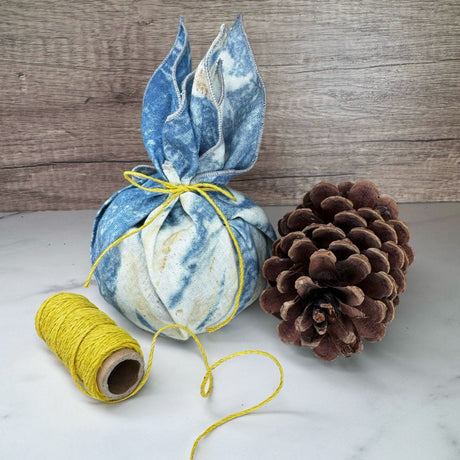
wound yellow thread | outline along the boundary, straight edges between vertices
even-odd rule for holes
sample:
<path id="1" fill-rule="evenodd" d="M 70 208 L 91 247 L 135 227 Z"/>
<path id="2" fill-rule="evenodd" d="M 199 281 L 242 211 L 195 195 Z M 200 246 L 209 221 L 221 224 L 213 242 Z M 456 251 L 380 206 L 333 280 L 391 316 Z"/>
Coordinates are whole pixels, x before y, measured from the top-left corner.
<path id="1" fill-rule="evenodd" d="M 138 342 L 125 331 L 117 326 L 114 321 L 83 296 L 70 293 L 61 293 L 49 297 L 40 307 L 35 318 L 35 326 L 38 334 L 65 365 L 77 386 L 86 394 L 96 399 L 106 402 L 112 402 L 100 390 L 97 384 L 97 373 L 103 362 L 116 351 L 125 348 L 133 350 L 142 356 L 142 352 Z"/>
<path id="2" fill-rule="evenodd" d="M 190 334 L 197 344 L 203 357 L 206 369 L 205 375 L 201 384 L 200 392 L 202 397 L 207 397 L 212 390 L 213 384 L 212 372 L 223 363 L 235 357 L 253 354 L 263 355 L 271 359 L 277 365 L 280 375 L 279 385 L 273 393 L 261 402 L 247 409 L 233 413 L 210 426 L 202 434 L 198 436 L 193 445 L 190 457 L 193 460 L 196 449 L 200 440 L 216 428 L 229 421 L 249 413 L 263 406 L 272 400 L 280 391 L 283 385 L 284 377 L 282 366 L 276 358 L 267 352 L 256 350 L 249 350 L 233 353 L 221 359 L 210 365 L 204 349 L 196 335 L 186 327 L 178 324 L 167 325 L 154 334 L 152 341 L 146 371 L 144 376 L 135 389 L 128 395 L 116 400 L 107 398 L 99 389 L 97 383 L 97 374 L 103 362 L 113 353 L 124 348 L 129 348 L 142 355 L 139 344 L 125 331 L 117 326 L 114 321 L 83 296 L 71 293 L 61 293 L 50 297 L 41 306 L 36 314 L 35 323 L 37 332 L 50 348 L 61 360 L 70 372 L 77 386 L 86 394 L 96 399 L 106 402 L 117 402 L 127 399 L 135 394 L 143 387 L 149 376 L 151 370 L 155 345 L 157 339 L 162 332 L 171 328 L 183 329 Z"/>
<path id="3" fill-rule="evenodd" d="M 207 332 L 213 332 L 228 324 L 233 318 L 237 312 L 239 307 L 245 279 L 244 274 L 244 262 L 239 244 L 233 231 L 227 219 L 213 199 L 209 196 L 208 192 L 219 192 L 236 202 L 236 198 L 229 191 L 214 184 L 208 183 L 201 183 L 189 185 L 185 184 L 175 184 L 148 176 L 144 174 L 133 171 L 125 171 L 124 176 L 131 184 L 145 191 L 170 195 L 159 208 L 152 218 L 151 218 L 138 228 L 122 236 L 110 244 L 99 256 L 94 263 L 83 287 L 89 287 L 90 281 L 98 265 L 105 255 L 113 248 L 127 238 L 141 231 L 149 225 L 177 198 L 182 194 L 188 192 L 198 193 L 209 202 L 223 222 L 229 234 L 237 254 L 239 269 L 239 284 L 234 307 L 229 317 L 215 327 L 207 328 Z M 158 183 L 162 187 L 146 187 L 134 181 L 131 177 L 136 177 L 150 180 Z"/>

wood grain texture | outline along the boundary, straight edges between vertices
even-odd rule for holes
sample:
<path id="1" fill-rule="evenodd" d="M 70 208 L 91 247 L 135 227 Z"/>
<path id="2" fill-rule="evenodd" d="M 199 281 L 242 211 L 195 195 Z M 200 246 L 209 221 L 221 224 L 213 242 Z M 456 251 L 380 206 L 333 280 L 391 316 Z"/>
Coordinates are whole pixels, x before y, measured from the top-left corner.
<path id="1" fill-rule="evenodd" d="M 232 181 L 232 185 L 263 205 L 297 204 L 304 192 L 318 181 L 373 180 L 383 192 L 402 202 L 460 200 L 460 3 L 456 1 L 347 0 L 335 1 L 294 0 L 170 2 L 165 0 L 61 1 L 40 0 L 28 1 L 11 0 L 0 3 L 0 211 L 97 208 L 109 195 L 125 184 L 121 171 L 150 162 L 141 141 L 140 124 L 143 91 L 151 75 L 173 43 L 180 13 L 185 17 L 191 40 L 195 66 L 214 38 L 221 23 L 231 24 L 238 12 L 244 12 L 247 32 L 267 88 L 267 112 L 263 141 L 258 162 L 253 170 Z"/>

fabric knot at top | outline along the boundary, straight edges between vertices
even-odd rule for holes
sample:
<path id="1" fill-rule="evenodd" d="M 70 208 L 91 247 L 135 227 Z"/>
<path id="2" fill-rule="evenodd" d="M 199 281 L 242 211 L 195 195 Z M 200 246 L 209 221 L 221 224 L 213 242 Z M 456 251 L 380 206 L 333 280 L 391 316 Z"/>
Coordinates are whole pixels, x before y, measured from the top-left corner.
<path id="1" fill-rule="evenodd" d="M 156 171 L 155 175 L 161 179 L 175 182 L 164 168 L 165 164 L 170 165 L 181 183 L 215 183 L 223 186 L 234 176 L 250 170 L 257 159 L 262 134 L 265 111 L 265 89 L 246 35 L 240 14 L 230 30 L 224 25 L 196 69 L 192 71 L 190 44 L 184 22 L 181 17 L 176 40 L 168 55 L 151 77 L 144 94 L 141 127 L 145 147 Z"/>

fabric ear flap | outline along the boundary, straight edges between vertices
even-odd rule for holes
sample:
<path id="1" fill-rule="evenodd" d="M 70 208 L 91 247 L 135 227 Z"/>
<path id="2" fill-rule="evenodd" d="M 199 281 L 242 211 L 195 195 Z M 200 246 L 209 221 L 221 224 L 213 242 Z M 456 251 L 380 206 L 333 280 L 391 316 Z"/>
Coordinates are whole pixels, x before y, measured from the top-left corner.
<path id="1" fill-rule="evenodd" d="M 224 164 L 217 170 L 211 170 L 216 163 L 212 161 L 213 149 L 205 153 L 200 159 L 199 173 L 192 182 L 208 181 L 220 184 L 226 184 L 233 176 L 249 170 L 254 164 L 257 158 L 263 129 L 263 123 L 265 112 L 265 88 L 257 68 L 252 50 L 248 41 L 244 28 L 241 15 L 239 15 L 228 33 L 222 46 L 216 50 L 216 55 L 212 57 L 215 62 L 221 62 L 220 67 L 221 72 L 223 97 L 218 107 L 220 118 L 220 139 L 214 148 L 216 152 L 225 147 Z M 216 77 L 221 76 L 216 73 Z"/>
<path id="2" fill-rule="evenodd" d="M 224 164 L 224 155 L 220 158 L 216 158 L 215 151 L 221 136 L 221 114 L 219 111 L 222 104 L 223 92 L 222 63 L 218 56 L 229 32 L 226 26 L 222 25 L 219 33 L 204 57 L 197 67 L 194 78 L 190 100 L 190 114 L 195 131 L 199 151 L 200 161 L 197 173 L 221 169 Z"/>
<path id="3" fill-rule="evenodd" d="M 225 168 L 230 175 L 233 171 L 241 173 L 251 168 L 257 159 L 259 146 L 261 140 L 265 110 L 265 88 L 257 68 L 253 53 L 244 28 L 241 14 L 230 31 L 226 43 L 225 49 L 221 55 L 223 63 L 223 75 L 225 87 L 225 95 L 223 111 L 223 128 L 226 147 L 230 153 L 227 157 Z"/>
<path id="4" fill-rule="evenodd" d="M 151 77 L 144 94 L 141 128 L 145 147 L 156 169 L 160 171 L 165 158 L 163 143 L 163 127 L 167 118 L 179 108 L 182 99 L 181 88 L 184 81 L 191 71 L 191 56 L 188 35 L 183 18 L 181 17 L 175 42 L 168 55 Z"/>

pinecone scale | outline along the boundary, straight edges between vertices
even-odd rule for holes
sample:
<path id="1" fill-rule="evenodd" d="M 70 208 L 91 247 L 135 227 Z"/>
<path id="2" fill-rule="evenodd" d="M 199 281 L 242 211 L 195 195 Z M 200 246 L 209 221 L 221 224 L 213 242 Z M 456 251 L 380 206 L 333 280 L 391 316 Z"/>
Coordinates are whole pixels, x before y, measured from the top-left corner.
<path id="1" fill-rule="evenodd" d="M 391 198 L 381 197 L 377 188 L 371 182 L 361 181 L 354 184 L 349 182 L 336 185 L 325 182 L 318 184 L 305 194 L 302 204 L 282 217 L 278 223 L 279 239 L 274 242 L 271 257 L 264 263 L 263 273 L 270 285 L 260 296 L 261 307 L 281 320 L 278 326 L 278 333 L 283 342 L 313 349 L 314 354 L 327 361 L 333 360 L 341 353 L 347 357 L 363 350 L 363 339 L 372 342 L 381 340 L 385 333 L 386 325 L 393 320 L 399 296 L 406 289 L 406 270 L 415 258 L 409 243 L 410 235 L 407 225 L 398 218 L 398 207 Z"/>

